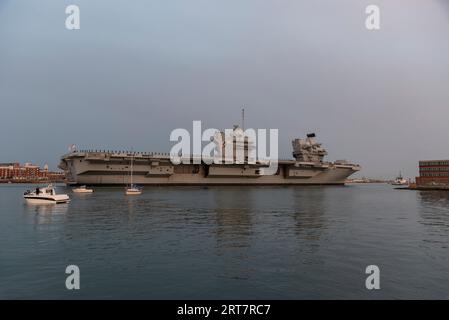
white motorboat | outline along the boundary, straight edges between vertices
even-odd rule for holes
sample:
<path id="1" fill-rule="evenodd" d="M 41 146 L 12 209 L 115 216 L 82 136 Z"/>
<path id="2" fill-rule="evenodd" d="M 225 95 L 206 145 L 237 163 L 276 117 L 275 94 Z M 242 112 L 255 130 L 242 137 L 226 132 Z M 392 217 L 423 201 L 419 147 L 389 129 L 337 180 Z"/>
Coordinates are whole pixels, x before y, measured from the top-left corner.
<path id="1" fill-rule="evenodd" d="M 66 203 L 70 201 L 69 195 L 65 194 L 57 194 L 54 186 L 50 184 L 46 187 L 39 187 L 32 191 L 28 189 L 23 196 L 27 203 L 39 204 L 42 203 Z"/>
<path id="2" fill-rule="evenodd" d="M 93 193 L 93 189 L 90 189 L 88 188 L 84 185 L 76 188 L 74 188 L 71 190 L 75 193 Z"/>

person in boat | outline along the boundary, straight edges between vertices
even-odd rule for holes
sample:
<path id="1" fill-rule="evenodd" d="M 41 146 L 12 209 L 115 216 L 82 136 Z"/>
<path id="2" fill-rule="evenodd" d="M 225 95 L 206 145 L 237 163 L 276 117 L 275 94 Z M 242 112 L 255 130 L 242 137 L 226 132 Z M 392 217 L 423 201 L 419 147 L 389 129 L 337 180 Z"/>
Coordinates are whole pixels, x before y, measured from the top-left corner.
<path id="1" fill-rule="evenodd" d="M 37 187 L 35 192 L 37 196 L 38 194 L 39 196 L 40 191 L 39 187 L 38 189 Z"/>

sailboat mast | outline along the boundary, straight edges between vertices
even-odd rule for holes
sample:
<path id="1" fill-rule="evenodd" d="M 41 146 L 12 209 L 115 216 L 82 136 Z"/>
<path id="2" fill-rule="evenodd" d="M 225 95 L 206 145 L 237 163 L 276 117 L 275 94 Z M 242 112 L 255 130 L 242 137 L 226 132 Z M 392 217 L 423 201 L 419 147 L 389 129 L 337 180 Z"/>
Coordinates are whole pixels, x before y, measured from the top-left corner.
<path id="1" fill-rule="evenodd" d="M 131 184 L 130 182 L 132 188 L 133 182 L 133 153 L 131 156 Z"/>

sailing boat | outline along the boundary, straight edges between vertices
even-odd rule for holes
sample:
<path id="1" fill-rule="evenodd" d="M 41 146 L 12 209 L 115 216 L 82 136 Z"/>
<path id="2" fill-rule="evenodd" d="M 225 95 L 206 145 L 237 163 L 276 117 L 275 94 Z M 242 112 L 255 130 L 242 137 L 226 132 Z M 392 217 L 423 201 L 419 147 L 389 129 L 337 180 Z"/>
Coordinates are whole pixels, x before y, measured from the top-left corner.
<path id="1" fill-rule="evenodd" d="M 130 183 L 129 187 L 126 187 L 125 190 L 125 194 L 128 195 L 139 195 L 142 193 L 142 189 L 137 186 L 133 184 L 133 154 L 131 157 L 131 166 L 130 179 Z"/>

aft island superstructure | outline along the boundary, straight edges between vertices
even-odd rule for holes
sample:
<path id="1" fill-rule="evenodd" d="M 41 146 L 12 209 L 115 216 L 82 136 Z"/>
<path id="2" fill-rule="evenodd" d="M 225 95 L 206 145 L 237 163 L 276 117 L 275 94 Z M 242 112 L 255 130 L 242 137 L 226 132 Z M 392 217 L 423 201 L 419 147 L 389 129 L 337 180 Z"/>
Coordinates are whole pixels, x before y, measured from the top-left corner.
<path id="1" fill-rule="evenodd" d="M 327 154 L 326 150 L 316 141 L 315 134 L 307 134 L 307 139 L 296 139 L 292 140 L 293 154 L 293 160 L 278 160 L 277 171 L 267 176 L 264 172 L 268 166 L 267 162 L 262 161 L 226 164 L 208 163 L 202 161 L 198 164 L 190 163 L 173 164 L 170 154 L 121 151 L 74 150 L 62 157 L 59 167 L 65 171 L 67 183 L 71 185 L 126 185 L 130 183 L 130 172 L 131 162 L 133 162 L 133 183 L 140 185 L 288 185 L 343 185 L 350 175 L 360 170 L 360 166 L 343 161 L 327 162 L 323 160 Z M 234 128 L 237 134 L 240 128 Z"/>

